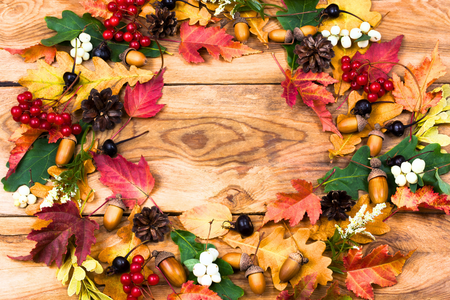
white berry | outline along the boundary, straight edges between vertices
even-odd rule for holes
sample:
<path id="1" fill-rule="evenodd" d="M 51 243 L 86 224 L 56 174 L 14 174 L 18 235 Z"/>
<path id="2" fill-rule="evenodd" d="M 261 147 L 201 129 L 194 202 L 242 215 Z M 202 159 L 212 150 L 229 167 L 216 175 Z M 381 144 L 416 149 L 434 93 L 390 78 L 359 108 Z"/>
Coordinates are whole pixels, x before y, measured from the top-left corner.
<path id="1" fill-rule="evenodd" d="M 195 264 L 193 270 L 193 274 L 198 277 L 205 275 L 207 269 L 206 266 L 200 263 L 196 263 L 198 264 Z"/>
<path id="2" fill-rule="evenodd" d="M 416 173 L 422 173 L 424 171 L 425 167 L 425 161 L 419 158 L 418 158 L 414 160 L 412 164 L 412 171 Z"/>
<path id="3" fill-rule="evenodd" d="M 70 50 L 70 56 L 74 58 L 75 58 L 75 50 L 77 49 L 73 48 Z"/>
<path id="4" fill-rule="evenodd" d="M 198 280 L 199 283 L 204 286 L 209 286 L 213 283 L 212 282 L 211 276 L 207 275 L 206 275 L 199 277 Z"/>
<path id="5" fill-rule="evenodd" d="M 330 31 L 326 30 L 323 30 L 321 33 L 323 37 L 327 38 L 328 37 L 331 35 Z"/>
<path id="6" fill-rule="evenodd" d="M 405 185 L 407 181 L 405 176 L 402 174 L 398 175 L 395 179 L 395 183 L 399 186 L 403 186 Z"/>
<path id="7" fill-rule="evenodd" d="M 76 56 L 79 57 L 83 57 L 83 56 L 85 52 L 85 51 L 84 49 L 80 47 L 81 48 L 77 48 L 76 52 Z"/>
<path id="8" fill-rule="evenodd" d="M 83 60 L 82 57 L 77 56 L 75 60 L 76 60 L 76 64 L 81 64 Z"/>
<path id="9" fill-rule="evenodd" d="M 213 263 L 213 264 L 208 265 L 207 268 L 207 275 L 214 275 L 218 273 L 219 271 L 219 269 L 217 265 Z"/>
<path id="10" fill-rule="evenodd" d="M 17 191 L 20 195 L 28 196 L 26 195 L 30 194 L 30 190 L 28 186 L 27 185 L 23 185 L 19 187 Z"/>
<path id="11" fill-rule="evenodd" d="M 339 34 L 341 30 L 339 26 L 337 25 L 336 25 L 332 27 L 330 31 L 332 35 L 339 35 Z"/>
<path id="12" fill-rule="evenodd" d="M 357 42 L 359 48 L 366 48 L 369 44 L 369 40 L 364 40 L 366 41 L 361 41 Z"/>
<path id="13" fill-rule="evenodd" d="M 368 33 L 366 32 L 370 31 L 371 25 L 367 22 L 363 22 L 362 24 L 361 22 L 360 29 L 361 31 L 365 33 Z"/>
<path id="14" fill-rule="evenodd" d="M 20 204 L 19 200 L 15 200 L 14 203 L 15 206 L 18 207 L 20 206 Z"/>
<path id="15" fill-rule="evenodd" d="M 350 48 L 352 44 L 351 40 L 349 36 L 343 36 L 341 39 L 341 44 L 343 48 Z"/>
<path id="16" fill-rule="evenodd" d="M 70 41 L 72 42 L 70 42 L 73 48 L 74 47 L 80 47 L 81 43 L 81 41 L 77 38 L 74 39 Z"/>
<path id="17" fill-rule="evenodd" d="M 19 205 L 21 208 L 25 208 L 28 204 L 26 202 L 24 203 L 20 203 L 20 205 Z"/>
<path id="18" fill-rule="evenodd" d="M 416 174 L 413 172 L 411 172 L 406 175 L 406 179 L 410 184 L 414 184 L 418 182 L 418 178 Z"/>
<path id="19" fill-rule="evenodd" d="M 84 32 L 82 32 L 79 36 L 79 40 L 84 43 L 87 42 L 89 42 L 91 40 L 91 36 L 88 34 Z"/>
<path id="20" fill-rule="evenodd" d="M 30 193 L 27 197 L 27 202 L 29 205 L 34 204 L 36 203 L 37 199 L 37 197 L 35 195 L 31 194 Z"/>
<path id="21" fill-rule="evenodd" d="M 342 29 L 340 33 L 341 36 L 348 36 L 349 35 L 349 31 L 346 29 Z"/>
<path id="22" fill-rule="evenodd" d="M 23 203 L 27 203 L 28 200 L 27 196 L 23 195 L 21 195 L 18 200 L 21 204 Z"/>
<path id="23" fill-rule="evenodd" d="M 82 55 L 83 60 L 89 60 L 90 56 L 89 53 L 85 52 L 83 56 Z"/>
<path id="24" fill-rule="evenodd" d="M 86 52 L 90 52 L 93 48 L 93 47 L 92 43 L 88 42 L 83 42 L 81 46 Z"/>
<path id="25" fill-rule="evenodd" d="M 401 173 L 401 168 L 399 166 L 395 165 L 391 167 L 391 172 L 393 175 L 395 177 L 399 176 Z"/>
<path id="26" fill-rule="evenodd" d="M 353 28 L 350 32 L 350 36 L 351 38 L 357 40 L 355 39 L 359 39 L 362 35 L 361 29 L 357 28 Z"/>
<path id="27" fill-rule="evenodd" d="M 368 33 L 368 34 L 371 38 L 370 37 L 370 41 L 375 42 L 377 42 L 381 40 L 381 35 L 378 31 L 374 30 L 370 30 Z"/>
<path id="28" fill-rule="evenodd" d="M 411 172 L 412 167 L 411 163 L 410 163 L 406 161 L 401 164 L 401 169 L 402 173 L 406 174 L 410 172 Z"/>
<path id="29" fill-rule="evenodd" d="M 202 252 L 200 255 L 200 259 L 199 257 L 200 262 L 206 266 L 210 265 L 213 261 L 213 257 L 210 253 L 206 252 Z"/>
<path id="30" fill-rule="evenodd" d="M 219 254 L 219 252 L 214 248 L 210 248 L 206 251 L 209 253 L 213 256 L 213 261 L 214 261 L 218 258 Z"/>
<path id="31" fill-rule="evenodd" d="M 216 274 L 211 276 L 212 281 L 216 283 L 220 283 L 221 281 L 221 277 L 220 273 L 218 273 Z"/>
<path id="32" fill-rule="evenodd" d="M 327 38 L 331 43 L 333 46 L 336 46 L 338 42 L 338 38 L 336 36 L 332 35 Z"/>
<path id="33" fill-rule="evenodd" d="M 12 196 L 13 200 L 18 200 L 20 196 L 21 195 L 17 192 L 14 192 Z"/>

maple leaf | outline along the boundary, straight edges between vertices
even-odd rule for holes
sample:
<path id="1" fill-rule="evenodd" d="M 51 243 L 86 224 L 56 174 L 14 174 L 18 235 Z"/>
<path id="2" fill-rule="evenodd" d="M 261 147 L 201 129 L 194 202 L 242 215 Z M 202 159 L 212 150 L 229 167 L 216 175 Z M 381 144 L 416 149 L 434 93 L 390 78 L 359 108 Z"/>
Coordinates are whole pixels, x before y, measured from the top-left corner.
<path id="1" fill-rule="evenodd" d="M 287 290 L 283 291 L 277 296 L 276 300 L 309 300 L 311 295 L 314 291 L 314 285 L 317 279 L 317 273 L 313 273 L 305 276 L 305 277 L 300 280 L 298 284 L 294 286 L 294 292 L 293 294 L 289 294 Z"/>
<path id="2" fill-rule="evenodd" d="M 348 135 L 346 135 L 345 139 L 340 137 L 335 134 L 330 135 L 330 140 L 334 147 L 334 149 L 329 149 L 329 155 L 330 159 L 332 159 L 337 156 L 343 156 L 347 154 L 353 153 L 356 149 L 356 145 L 360 143 L 361 143 L 361 138 L 357 136 L 352 134 Z"/>
<path id="3" fill-rule="evenodd" d="M 95 155 L 94 160 L 101 175 L 100 180 L 103 184 L 111 188 L 114 194 L 121 194 L 123 198 L 131 198 L 137 200 L 138 205 L 140 205 L 147 200 L 154 186 L 155 181 L 150 171 L 148 164 L 142 155 L 138 164 L 136 165 L 129 161 L 119 154 L 116 158 L 112 158 L 107 155 Z M 133 207 L 136 202 L 135 200 L 124 200 L 123 202 L 129 207 Z"/>
<path id="4" fill-rule="evenodd" d="M 261 51 L 255 50 L 238 42 L 232 41 L 233 36 L 226 34 L 226 29 L 221 29 L 217 27 L 211 27 L 207 28 L 197 25 L 191 26 L 185 22 L 180 26 L 180 32 L 181 42 L 179 48 L 179 52 L 187 62 L 201 63 L 205 61 L 199 54 L 198 50 L 203 47 L 216 59 L 219 59 L 220 55 L 227 61 L 230 62 L 234 58 L 257 53 L 261 53 Z"/>
<path id="5" fill-rule="evenodd" d="M 419 67 L 415 67 L 409 63 L 408 67 L 417 79 L 418 87 L 413 76 L 405 70 L 404 83 L 401 81 L 400 77 L 393 73 L 394 90 L 392 92 L 397 103 L 401 104 L 405 110 L 412 112 L 420 112 L 421 114 L 425 114 L 429 108 L 438 104 L 442 97 L 442 93 L 426 92 L 427 90 L 437 79 L 446 74 L 446 67 L 443 65 L 438 52 L 439 41 L 438 41 L 432 53 L 431 58 L 425 57 L 422 61 Z M 422 95 L 422 100 L 420 99 L 420 95 Z"/>
<path id="6" fill-rule="evenodd" d="M 35 262 L 43 262 L 49 266 L 55 261 L 58 267 L 61 267 L 64 255 L 67 251 L 68 241 L 73 236 L 75 237 L 76 249 L 75 254 L 77 258 L 77 262 L 80 266 L 90 253 L 90 249 L 96 240 L 93 232 L 100 227 L 97 223 L 87 217 L 81 217 L 77 204 L 71 201 L 64 204 L 55 204 L 51 207 L 46 207 L 36 214 L 39 219 L 52 221 L 48 226 L 39 230 L 33 230 L 28 234 L 27 239 L 38 242 L 28 256 L 9 257 L 13 259 L 25 261 L 33 260 Z"/>
<path id="7" fill-rule="evenodd" d="M 153 73 L 148 70 L 139 69 L 132 65 L 129 70 L 121 63 L 115 63 L 112 68 L 104 61 L 98 57 L 92 57 L 95 68 L 95 72 L 88 69 L 80 64 L 76 66 L 75 73 L 81 73 L 79 83 L 75 86 L 74 91 L 76 91 L 78 86 L 81 85 L 77 92 L 77 96 L 73 101 L 73 110 L 79 109 L 82 100 L 87 99 L 91 90 L 95 88 L 100 91 L 108 87 L 112 89 L 113 94 L 118 94 L 124 84 L 128 83 L 129 85 L 133 86 L 138 82 L 143 83 L 148 81 L 153 77 Z M 58 99 L 62 93 L 65 84 L 63 78 L 64 73 L 72 70 L 73 60 L 71 56 L 65 52 L 57 51 L 56 58 L 59 67 L 53 67 L 41 60 L 37 62 L 38 70 L 29 70 L 27 75 L 19 79 L 19 83 L 32 92 L 35 98 Z M 65 102 L 73 96 L 73 92 L 63 97 L 61 102 Z"/>
<path id="8" fill-rule="evenodd" d="M 114 14 L 107 9 L 107 4 L 113 0 L 81 0 L 80 3 L 83 7 L 85 11 L 89 12 L 93 17 L 99 17 L 105 19 L 111 18 L 110 17 Z"/>
<path id="9" fill-rule="evenodd" d="M 20 49 L 0 48 L 0 49 L 8 51 L 11 55 L 18 54 L 23 57 L 26 63 L 32 63 L 36 62 L 40 58 L 45 58 L 45 62 L 49 64 L 53 63 L 57 51 L 56 47 L 49 47 L 39 44 L 24 49 Z"/>
<path id="10" fill-rule="evenodd" d="M 230 229 L 223 228 L 222 225 L 225 221 L 232 222 L 232 215 L 229 208 L 223 204 L 211 203 L 195 207 L 193 209 L 185 211 L 179 218 L 184 227 L 201 239 L 213 238 L 225 235 Z M 213 224 L 209 224 L 213 219 Z"/>
<path id="11" fill-rule="evenodd" d="M 405 208 L 409 210 L 418 211 L 419 207 L 423 207 L 436 209 L 443 210 L 446 214 L 450 214 L 450 200 L 447 195 L 440 195 L 439 193 L 435 193 L 432 186 L 425 186 L 418 189 L 414 194 L 409 187 L 397 187 L 396 193 L 391 197 L 391 201 L 400 208 Z"/>
<path id="12" fill-rule="evenodd" d="M 394 256 L 388 254 L 388 245 L 380 245 L 364 258 L 363 259 L 362 248 L 349 250 L 348 255 L 343 258 L 344 264 L 347 274 L 346 282 L 347 288 L 355 293 L 359 297 L 366 299 L 374 299 L 373 287 L 370 285 L 375 283 L 382 287 L 392 286 L 397 283 L 396 277 L 402 272 L 402 268 L 407 259 L 413 254 L 415 250 L 410 251 L 407 255 L 402 255 L 399 250 Z"/>
<path id="13" fill-rule="evenodd" d="M 303 265 L 299 273 L 289 281 L 294 287 L 301 279 L 310 274 L 317 273 L 317 279 L 314 284 L 314 289 L 318 284 L 325 285 L 332 280 L 332 272 L 328 267 L 331 263 L 331 259 L 322 255 L 326 247 L 324 242 L 315 242 L 307 244 L 310 234 L 310 230 L 306 228 L 301 228 L 288 238 L 284 239 L 285 233 L 285 228 L 281 226 L 275 228 L 274 231 L 261 241 L 257 256 L 259 266 L 265 270 L 270 268 L 274 287 L 279 290 L 284 290 L 288 283 L 281 283 L 279 276 L 280 268 L 291 253 L 299 251 L 310 261 L 307 264 Z M 250 255 L 255 253 L 259 240 L 259 232 L 255 232 L 252 236 L 244 239 L 237 232 L 229 232 L 222 240 L 234 248 L 239 247 L 244 252 Z"/>
<path id="14" fill-rule="evenodd" d="M 262 19 L 257 17 L 258 12 L 254 11 L 249 11 L 247 12 L 242 12 L 241 11 L 240 16 L 244 18 L 248 18 L 250 19 L 246 19 L 250 27 L 249 31 L 253 34 L 256 35 L 260 42 L 264 44 L 268 47 L 267 43 L 269 42 L 268 37 L 269 33 L 263 30 L 263 27 L 268 23 L 269 19 L 270 18 L 265 18 L 265 20 Z"/>
<path id="15" fill-rule="evenodd" d="M 188 281 L 182 285 L 180 293 L 173 293 L 167 296 L 167 300 L 175 300 L 179 299 L 184 300 L 223 300 L 216 292 L 210 290 L 207 286 L 195 285 L 193 281 Z"/>
<path id="16" fill-rule="evenodd" d="M 315 224 L 322 212 L 320 202 L 320 198 L 313 193 L 313 188 L 311 183 L 301 179 L 299 179 L 290 181 L 292 185 L 299 193 L 292 194 L 278 193 L 277 198 L 279 199 L 268 204 L 263 223 L 265 224 L 270 221 L 278 222 L 283 219 L 286 220 L 290 220 L 290 226 L 295 226 L 302 220 L 305 213 L 307 213 L 310 219 L 311 224 Z"/>
<path id="17" fill-rule="evenodd" d="M 149 118 L 155 116 L 164 106 L 164 104 L 158 106 L 156 103 L 162 96 L 162 89 L 164 85 L 163 76 L 166 69 L 165 68 L 161 70 L 161 73 L 154 77 L 149 81 L 143 84 L 137 83 L 135 87 L 132 89 L 127 85 L 124 98 L 124 106 L 125 110 L 130 117 L 145 118 Z"/>

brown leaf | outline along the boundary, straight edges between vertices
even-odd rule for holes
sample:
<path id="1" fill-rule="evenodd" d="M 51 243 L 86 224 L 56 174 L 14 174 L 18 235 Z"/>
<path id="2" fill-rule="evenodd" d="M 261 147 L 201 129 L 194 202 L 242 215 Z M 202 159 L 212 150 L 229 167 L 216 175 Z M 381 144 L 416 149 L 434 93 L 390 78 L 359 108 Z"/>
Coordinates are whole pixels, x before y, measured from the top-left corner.
<path id="1" fill-rule="evenodd" d="M 337 156 L 343 156 L 347 154 L 353 153 L 356 149 L 356 147 L 355 146 L 361 142 L 361 138 L 357 136 L 352 134 L 348 135 L 345 135 L 345 139 L 342 138 L 335 134 L 330 135 L 330 140 L 334 147 L 334 149 L 329 149 L 329 155 L 330 159 L 332 159 Z"/>

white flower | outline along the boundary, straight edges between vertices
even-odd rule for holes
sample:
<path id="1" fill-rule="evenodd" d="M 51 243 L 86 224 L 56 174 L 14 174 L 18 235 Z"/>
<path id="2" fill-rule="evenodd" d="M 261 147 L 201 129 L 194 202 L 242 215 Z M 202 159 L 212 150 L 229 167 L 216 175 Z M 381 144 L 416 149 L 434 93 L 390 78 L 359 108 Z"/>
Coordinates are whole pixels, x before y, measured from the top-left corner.
<path id="1" fill-rule="evenodd" d="M 386 207 L 386 203 L 376 204 L 371 213 L 367 211 L 366 213 L 367 206 L 366 204 L 362 206 L 358 212 L 356 213 L 355 217 L 349 217 L 350 223 L 344 231 L 337 225 L 336 226 L 337 229 L 342 238 L 349 238 L 354 235 L 360 233 L 365 234 L 371 237 L 373 237 L 371 234 L 365 231 L 366 230 L 365 225 L 369 222 L 373 221 L 375 217 L 381 214 L 382 209 Z"/>

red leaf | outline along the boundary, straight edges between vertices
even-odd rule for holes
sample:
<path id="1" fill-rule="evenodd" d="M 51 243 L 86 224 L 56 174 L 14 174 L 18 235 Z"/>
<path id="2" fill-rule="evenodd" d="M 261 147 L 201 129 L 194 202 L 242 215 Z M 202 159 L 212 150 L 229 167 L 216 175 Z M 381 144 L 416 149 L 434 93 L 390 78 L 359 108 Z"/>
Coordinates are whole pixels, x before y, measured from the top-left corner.
<path id="1" fill-rule="evenodd" d="M 34 129 L 28 126 L 22 124 L 12 135 L 8 141 L 15 142 L 15 147 L 11 150 L 9 160 L 8 159 L 9 165 L 9 169 L 5 177 L 6 181 L 15 171 L 19 163 L 24 156 L 39 136 L 46 131 L 38 129 Z"/>
<path id="2" fill-rule="evenodd" d="M 368 59 L 371 63 L 380 62 L 392 62 L 396 63 L 399 61 L 398 57 L 398 53 L 400 49 L 404 35 L 401 35 L 388 42 L 378 43 L 373 43 L 364 55 L 358 52 L 357 52 L 353 58 L 353 60 L 357 60 L 363 63 L 363 64 L 367 62 Z M 394 64 L 375 64 L 370 69 L 370 78 L 376 79 L 381 77 L 387 79 L 388 77 L 387 73 L 389 73 L 394 66 Z M 369 70 L 369 66 L 364 66 L 366 67 L 361 68 L 361 72 Z"/>
<path id="3" fill-rule="evenodd" d="M 380 245 L 364 258 L 362 256 L 362 248 L 349 250 L 348 255 L 343 258 L 345 268 L 347 272 L 346 284 L 348 289 L 354 292 L 359 297 L 367 299 L 374 299 L 373 289 L 371 284 L 377 284 L 383 287 L 391 286 L 397 283 L 396 277 L 402 272 L 402 268 L 406 260 L 413 254 L 415 250 L 410 251 L 407 255 L 402 255 L 399 250 L 394 256 L 388 254 L 388 245 Z"/>
<path id="4" fill-rule="evenodd" d="M 326 295 L 319 300 L 351 300 L 353 299 L 349 296 L 345 295 L 341 295 L 339 285 L 337 281 L 334 281 L 328 289 Z"/>
<path id="5" fill-rule="evenodd" d="M 114 14 L 107 9 L 107 4 L 113 0 L 81 0 L 80 3 L 86 11 L 90 13 L 93 17 L 100 17 L 104 19 L 107 19 L 109 18 Z"/>
<path id="6" fill-rule="evenodd" d="M 164 106 L 164 104 L 158 106 L 156 103 L 162 96 L 162 89 L 164 85 L 163 76 L 165 69 L 165 67 L 161 72 L 161 73 L 154 77 L 149 81 L 143 84 L 137 83 L 133 89 L 128 85 L 126 89 L 124 100 L 124 106 L 127 113 L 130 117 L 145 118 L 149 118 L 155 116 Z"/>
<path id="7" fill-rule="evenodd" d="M 81 265 L 82 263 L 90 253 L 91 246 L 95 243 L 96 239 L 93 232 L 99 228 L 97 223 L 87 217 L 81 217 L 77 204 L 71 201 L 64 204 L 55 204 L 51 207 L 47 208 L 43 208 L 41 212 L 36 213 L 37 217 L 42 220 L 52 221 L 47 227 L 37 230 L 33 230 L 28 234 L 27 239 L 38 242 L 28 256 L 12 257 L 9 258 L 24 261 L 32 260 L 35 262 L 42 262 L 49 265 L 55 261 L 58 267 L 61 267 L 63 260 L 63 256 L 67 251 L 68 240 L 75 235 L 74 241 L 76 245 L 76 249 L 75 253 L 78 265 Z"/>
<path id="8" fill-rule="evenodd" d="M 293 294 L 289 294 L 288 290 L 283 291 L 277 296 L 276 300 L 309 300 L 311 295 L 314 291 L 314 284 L 316 283 L 318 274 L 316 273 L 312 273 L 307 275 L 300 280 L 297 285 L 294 286 L 294 292 Z"/>
<path id="9" fill-rule="evenodd" d="M 447 195 L 441 195 L 434 192 L 432 186 L 425 186 L 420 188 L 414 193 L 407 187 L 398 187 L 395 194 L 391 198 L 392 202 L 400 208 L 405 208 L 408 210 L 418 211 L 419 207 L 423 207 L 435 209 L 442 210 L 447 214 L 450 214 L 450 200 Z"/>
<path id="10" fill-rule="evenodd" d="M 123 202 L 130 208 L 136 204 L 141 205 L 149 196 L 154 186 L 155 181 L 150 171 L 148 164 L 142 155 L 138 164 L 136 165 L 128 161 L 119 154 L 116 158 L 112 158 L 106 155 L 98 155 L 94 156 L 94 160 L 101 175 L 100 181 L 113 190 L 114 195 L 118 193 L 122 195 L 123 198 L 132 198 L 137 200 L 124 200 Z"/>
<path id="11" fill-rule="evenodd" d="M 173 293 L 168 296 L 166 300 L 180 300 L 178 299 L 185 300 L 222 300 L 217 293 L 209 289 L 205 286 L 195 285 L 193 281 L 188 281 L 182 285 L 180 293 Z"/>
<path id="12" fill-rule="evenodd" d="M 20 49 L 0 48 L 7 51 L 12 55 L 17 54 L 21 55 L 26 63 L 32 63 L 36 62 L 40 58 L 45 58 L 45 62 L 49 64 L 53 64 L 57 50 L 55 46 L 49 47 L 38 44 L 39 45 L 32 46 L 24 49 Z"/>
<path id="13" fill-rule="evenodd" d="M 311 224 L 315 224 L 322 212 L 321 209 L 320 198 L 313 194 L 313 189 L 312 184 L 304 180 L 299 179 L 290 181 L 298 193 L 292 194 L 278 193 L 277 196 L 278 200 L 268 204 L 266 214 L 263 222 L 264 224 L 272 220 L 276 223 L 283 219 L 290 220 L 290 226 L 296 226 L 303 218 L 305 212 L 308 214 Z"/>
<path id="14" fill-rule="evenodd" d="M 206 28 L 199 25 L 190 26 L 186 21 L 180 26 L 180 32 L 181 42 L 179 48 L 179 52 L 187 62 L 199 63 L 204 62 L 204 60 L 197 51 L 203 47 L 207 49 L 210 54 L 216 59 L 219 59 L 220 55 L 227 61 L 230 62 L 234 58 L 256 53 L 261 53 L 261 51 L 255 50 L 238 42 L 232 41 L 233 36 L 227 34 L 225 28 L 221 29 L 218 27 L 210 27 Z"/>

